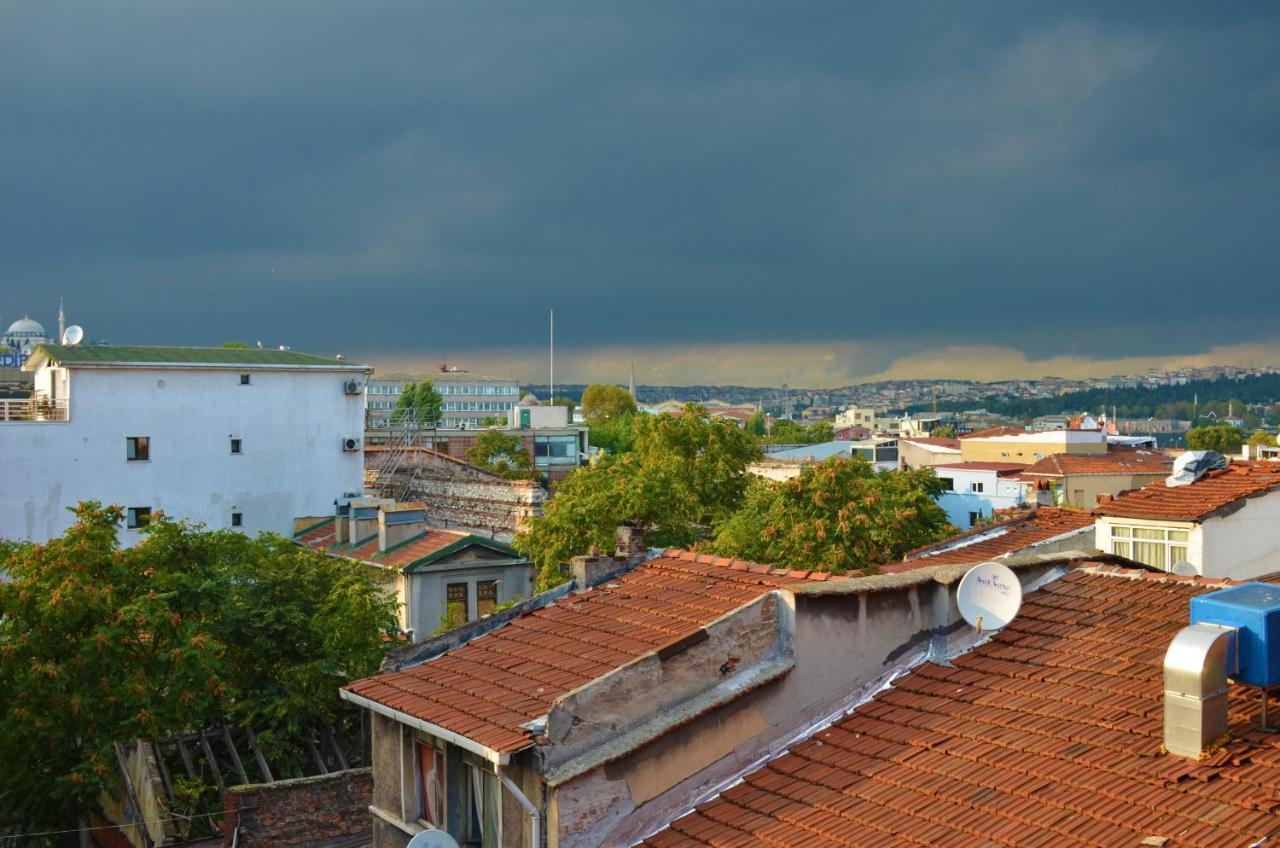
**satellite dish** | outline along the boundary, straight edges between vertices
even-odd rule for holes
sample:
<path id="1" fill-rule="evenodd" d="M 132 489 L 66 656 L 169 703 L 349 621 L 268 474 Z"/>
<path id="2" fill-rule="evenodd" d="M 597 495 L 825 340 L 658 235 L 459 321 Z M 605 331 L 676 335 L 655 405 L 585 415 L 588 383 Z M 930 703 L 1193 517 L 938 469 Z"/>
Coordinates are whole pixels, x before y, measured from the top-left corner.
<path id="1" fill-rule="evenodd" d="M 84 334 L 83 328 L 78 325 L 71 325 L 66 328 L 61 339 L 61 343 L 65 345 L 77 345 L 83 340 Z"/>
<path id="2" fill-rule="evenodd" d="M 445 831 L 431 829 L 422 831 L 411 838 L 405 848 L 459 848 L 458 843 Z"/>
<path id="3" fill-rule="evenodd" d="M 1199 571 L 1195 565 L 1188 561 L 1184 560 L 1177 563 L 1172 566 L 1171 571 L 1173 574 L 1181 576 L 1199 576 Z"/>
<path id="4" fill-rule="evenodd" d="M 1022 599 L 1022 587 L 1016 575 L 1006 566 L 996 562 L 987 562 L 970 569 L 961 580 L 957 592 L 957 604 L 962 617 L 979 631 L 1001 629 L 1017 615 Z"/>

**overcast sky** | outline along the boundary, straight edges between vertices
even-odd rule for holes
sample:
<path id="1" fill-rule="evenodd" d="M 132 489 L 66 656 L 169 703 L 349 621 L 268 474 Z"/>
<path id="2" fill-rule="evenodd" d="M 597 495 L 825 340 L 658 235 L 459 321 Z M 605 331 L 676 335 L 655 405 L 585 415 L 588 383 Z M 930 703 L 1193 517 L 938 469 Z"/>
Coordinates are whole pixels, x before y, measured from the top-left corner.
<path id="1" fill-rule="evenodd" d="M 0 4 L 0 323 L 26 312 L 51 324 L 59 294 L 90 336 L 118 342 L 212 344 L 237 338 L 406 366 L 440 360 L 545 381 L 547 309 L 556 308 L 559 379 L 624 379 L 633 360 L 641 382 L 732 382 L 836 384 L 882 375 L 1005 377 L 1218 359 L 1280 363 L 1280 3 L 1119 4 L 770 2 L 300 3 L 218 3 Z"/>

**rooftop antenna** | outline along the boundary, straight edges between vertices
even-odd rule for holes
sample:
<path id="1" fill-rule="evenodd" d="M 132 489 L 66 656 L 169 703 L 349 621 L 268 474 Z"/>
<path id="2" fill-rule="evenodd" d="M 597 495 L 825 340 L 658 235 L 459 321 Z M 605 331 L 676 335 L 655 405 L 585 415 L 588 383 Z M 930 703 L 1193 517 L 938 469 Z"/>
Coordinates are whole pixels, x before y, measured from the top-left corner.
<path id="1" fill-rule="evenodd" d="M 999 630 L 1013 620 L 1019 610 L 1022 598 L 1022 587 L 1015 574 L 1006 566 L 997 562 L 986 562 L 969 570 L 961 580 L 957 590 L 957 605 L 963 618 L 981 634 L 984 630 Z"/>
<path id="2" fill-rule="evenodd" d="M 550 372 L 549 395 L 549 401 L 554 401 L 554 309 L 550 309 Z"/>
<path id="3" fill-rule="evenodd" d="M 83 340 L 84 332 L 82 328 L 78 325 L 72 325 L 65 328 L 60 337 L 60 343 L 64 345 L 74 346 L 79 344 Z"/>

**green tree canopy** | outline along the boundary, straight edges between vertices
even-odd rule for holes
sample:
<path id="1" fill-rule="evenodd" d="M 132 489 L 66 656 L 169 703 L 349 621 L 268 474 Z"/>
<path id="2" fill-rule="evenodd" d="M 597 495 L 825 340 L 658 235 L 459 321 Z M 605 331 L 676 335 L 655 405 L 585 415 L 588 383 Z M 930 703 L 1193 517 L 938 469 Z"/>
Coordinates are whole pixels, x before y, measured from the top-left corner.
<path id="1" fill-rule="evenodd" d="M 467 449 L 466 454 L 468 461 L 508 479 L 535 479 L 538 473 L 534 463 L 529 454 L 523 447 L 520 438 L 515 435 L 509 435 L 499 430 L 487 430 L 478 436 L 473 446 Z"/>
<path id="2" fill-rule="evenodd" d="M 799 476 L 783 482 L 756 480 L 750 485 L 743 507 L 720 524 L 712 548 L 720 555 L 749 559 L 790 568 L 841 573 L 852 570 L 871 571 L 876 564 L 898 560 L 907 551 L 954 533 L 936 499 L 943 486 L 931 469 L 877 473 L 865 459 L 836 457 L 804 468 Z"/>
<path id="3" fill-rule="evenodd" d="M 581 402 L 583 414 L 589 423 L 605 423 L 623 415 L 635 413 L 637 409 L 634 399 L 626 389 L 616 385 L 592 384 L 584 389 Z"/>
<path id="4" fill-rule="evenodd" d="M 1187 434 L 1187 445 L 1192 450 L 1209 450 L 1216 451 L 1225 455 L 1238 453 L 1245 439 L 1245 433 L 1235 426 L 1227 425 L 1213 425 L 1190 429 Z"/>
<path id="5" fill-rule="evenodd" d="M 763 441 L 770 444 L 812 444 L 830 441 L 833 437 L 833 428 L 831 422 L 821 421 L 806 425 L 787 419 L 780 419 L 773 422 L 767 436 Z"/>
<path id="6" fill-rule="evenodd" d="M 745 424 L 745 428 L 747 432 L 759 438 L 763 438 L 766 434 L 766 419 L 763 410 L 757 410 L 748 419 Z"/>
<path id="7" fill-rule="evenodd" d="M 543 515 L 536 518 L 515 538 L 516 547 L 531 558 L 539 568 L 539 588 L 549 588 L 564 580 L 560 565 L 574 555 L 587 553 L 592 547 L 611 551 L 617 525 L 630 519 L 648 528 L 652 545 L 691 545 L 713 524 L 727 517 L 741 502 L 749 478 L 745 467 L 760 454 L 754 439 L 728 420 L 708 418 L 703 407 L 690 403 L 681 416 L 636 416 L 631 424 L 634 443 L 631 452 L 606 456 L 588 467 L 576 470 L 559 483 Z"/>
<path id="8" fill-rule="evenodd" d="M 116 541 L 123 510 L 87 502 L 76 509 L 77 523 L 62 536 L 43 545 L 9 545 L 0 550 L 0 565 L 12 580 L 0 585 L 0 758 L 0 831 L 62 829 L 80 822 L 118 778 L 111 746 L 228 721 L 254 727 L 265 744 L 333 720 L 342 708 L 336 688 L 376 670 L 396 623 L 396 601 L 366 569 L 295 546 L 281 537 L 265 534 L 254 539 L 231 531 L 205 531 L 155 516 L 139 545 L 122 550 Z"/>
<path id="9" fill-rule="evenodd" d="M 440 421 L 443 401 L 442 396 L 429 379 L 420 382 L 405 384 L 391 416 L 391 420 L 398 423 L 404 419 L 406 410 L 413 410 L 418 424 L 435 425 Z"/>
<path id="10" fill-rule="evenodd" d="M 1260 429 L 1255 431 L 1249 436 L 1248 443 L 1252 447 L 1265 446 L 1277 446 L 1277 436 Z"/>
<path id="11" fill-rule="evenodd" d="M 220 346 L 224 349 L 250 349 L 249 345 L 240 341 L 226 341 Z"/>
<path id="12" fill-rule="evenodd" d="M 621 414 L 607 421 L 596 423 L 589 423 L 589 443 L 593 446 L 601 448 L 613 454 L 625 453 L 631 451 L 634 445 L 633 424 L 637 414 Z"/>

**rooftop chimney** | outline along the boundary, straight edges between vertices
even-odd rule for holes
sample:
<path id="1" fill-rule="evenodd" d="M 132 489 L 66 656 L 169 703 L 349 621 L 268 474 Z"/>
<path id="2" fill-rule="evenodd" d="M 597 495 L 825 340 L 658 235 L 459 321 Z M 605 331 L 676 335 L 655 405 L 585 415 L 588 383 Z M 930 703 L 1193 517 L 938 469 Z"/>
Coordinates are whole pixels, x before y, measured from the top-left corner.
<path id="1" fill-rule="evenodd" d="M 633 522 L 625 522 L 617 527 L 615 539 L 617 556 L 629 559 L 645 553 L 644 536 L 645 532 L 643 527 Z"/>
<path id="2" fill-rule="evenodd" d="M 367 540 L 377 534 L 379 522 L 379 508 L 384 505 L 394 505 L 394 501 L 390 499 L 366 498 L 356 498 L 351 500 L 349 507 L 349 520 L 348 541 L 353 544 Z"/>
<path id="3" fill-rule="evenodd" d="M 379 552 L 384 553 L 405 541 L 424 534 L 427 528 L 426 519 L 426 505 L 418 502 L 384 505 L 379 508 L 377 519 Z"/>
<path id="4" fill-rule="evenodd" d="M 620 571 L 625 562 L 620 563 L 612 557 L 593 555 L 573 556 L 570 561 L 571 569 L 576 591 L 583 591 L 607 580 Z"/>
<path id="5" fill-rule="evenodd" d="M 350 541 L 349 531 L 350 507 L 352 500 L 361 498 L 359 493 L 347 492 L 335 500 L 334 537 L 334 544 L 341 544 Z"/>

